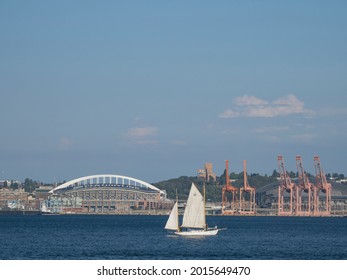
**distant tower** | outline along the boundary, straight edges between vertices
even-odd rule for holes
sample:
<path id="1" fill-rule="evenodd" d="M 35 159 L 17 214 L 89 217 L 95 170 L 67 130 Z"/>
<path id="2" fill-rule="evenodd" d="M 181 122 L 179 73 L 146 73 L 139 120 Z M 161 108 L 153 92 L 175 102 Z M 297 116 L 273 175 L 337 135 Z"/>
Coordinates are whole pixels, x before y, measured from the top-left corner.
<path id="1" fill-rule="evenodd" d="M 212 167 L 212 163 L 205 163 L 206 176 L 206 180 L 209 181 L 211 177 L 214 181 L 216 181 L 216 175 L 213 171 Z"/>
<path id="2" fill-rule="evenodd" d="M 216 175 L 213 171 L 212 167 L 212 163 L 205 163 L 204 168 L 202 169 L 198 169 L 197 171 L 197 175 L 198 179 L 204 180 L 205 181 L 209 181 L 212 177 L 212 180 L 216 181 Z"/>

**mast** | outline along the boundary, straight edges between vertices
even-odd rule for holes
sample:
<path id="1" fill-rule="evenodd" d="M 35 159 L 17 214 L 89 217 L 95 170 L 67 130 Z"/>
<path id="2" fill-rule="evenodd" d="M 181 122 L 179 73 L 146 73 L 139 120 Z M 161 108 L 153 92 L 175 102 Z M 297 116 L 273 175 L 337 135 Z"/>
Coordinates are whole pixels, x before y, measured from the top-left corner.
<path id="1" fill-rule="evenodd" d="M 205 183 L 204 181 L 203 188 L 203 206 L 204 212 L 203 210 L 204 215 L 204 219 L 205 223 L 204 228 L 207 229 L 206 218 L 206 188 Z"/>
<path id="2" fill-rule="evenodd" d="M 179 220 L 178 205 L 178 196 L 177 187 L 176 189 L 176 207 L 177 221 L 177 232 L 180 232 L 181 230 L 180 226 L 179 225 Z"/>

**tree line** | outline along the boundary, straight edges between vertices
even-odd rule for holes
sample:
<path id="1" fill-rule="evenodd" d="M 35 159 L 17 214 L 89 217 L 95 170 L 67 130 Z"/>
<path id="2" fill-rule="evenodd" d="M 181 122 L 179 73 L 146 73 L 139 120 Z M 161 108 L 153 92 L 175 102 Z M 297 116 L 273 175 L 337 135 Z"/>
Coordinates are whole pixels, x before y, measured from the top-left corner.
<path id="1" fill-rule="evenodd" d="M 175 199 L 177 191 L 179 200 L 186 200 L 188 196 L 192 182 L 202 191 L 204 181 L 194 176 L 180 176 L 182 177 L 162 181 L 151 184 L 166 192 L 169 199 Z M 210 180 L 205 182 L 206 190 L 206 199 L 214 202 L 221 201 L 222 189 L 226 181 L 226 172 L 224 169 L 223 175 L 217 176 L 216 181 Z M 267 174 L 261 175 L 258 173 L 250 173 L 247 177 L 248 182 L 251 187 L 258 188 L 273 183 L 277 182 L 280 175 L 275 169 L 269 177 Z M 45 185 L 55 185 L 50 183 L 49 184 L 27 178 L 20 184 L 13 182 L 8 183 L 5 181 L 4 187 L 13 189 L 24 188 L 25 192 L 31 193 L 40 186 Z M 228 175 L 232 182 L 233 187 L 241 188 L 244 184 L 244 177 L 243 172 L 238 173 L 233 172 Z M 327 173 L 326 176 L 329 182 L 330 178 L 338 179 L 343 179 L 345 178 L 344 174 L 332 173 Z M 315 176 L 307 172 L 306 174 L 310 181 L 314 183 Z M 290 171 L 288 173 L 291 178 L 297 178 L 297 173 Z"/>
<path id="2" fill-rule="evenodd" d="M 178 178 L 161 181 L 152 184 L 162 190 L 165 190 L 169 199 L 175 199 L 177 191 L 179 201 L 180 200 L 186 200 L 188 196 L 192 182 L 193 184 L 194 182 L 201 192 L 205 181 L 200 180 L 195 176 L 182 176 Z M 222 189 L 226 181 L 226 171 L 224 170 L 223 174 L 217 177 L 216 181 L 211 181 L 205 182 L 206 190 L 206 197 L 208 201 L 217 202 L 221 201 L 222 197 Z M 270 177 L 266 174 L 261 176 L 259 173 L 251 173 L 247 175 L 247 180 L 250 186 L 257 189 L 266 185 L 278 182 L 280 175 L 275 169 Z M 239 188 L 244 185 L 244 176 L 243 172 L 238 173 L 232 172 L 229 176 L 233 186 Z M 328 182 L 332 179 L 345 179 L 344 174 L 332 173 L 333 174 L 328 173 L 326 175 Z M 289 171 L 288 174 L 290 178 L 294 179 L 298 177 L 298 172 Z M 315 183 L 315 176 L 307 172 L 306 174 L 310 182 Z"/>

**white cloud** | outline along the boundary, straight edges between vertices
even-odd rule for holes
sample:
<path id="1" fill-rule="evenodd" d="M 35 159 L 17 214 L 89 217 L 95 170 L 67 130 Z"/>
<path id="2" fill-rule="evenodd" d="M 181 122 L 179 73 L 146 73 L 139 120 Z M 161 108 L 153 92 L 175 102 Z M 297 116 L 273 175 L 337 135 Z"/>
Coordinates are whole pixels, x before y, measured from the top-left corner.
<path id="1" fill-rule="evenodd" d="M 157 127 L 152 127 L 149 126 L 145 127 L 140 127 L 130 128 L 127 133 L 127 136 L 131 138 L 141 138 L 149 136 L 152 136 L 157 134 Z"/>
<path id="2" fill-rule="evenodd" d="M 251 96 L 245 95 L 241 97 L 237 97 L 234 102 L 235 102 L 236 105 L 242 106 L 244 105 L 249 106 L 267 105 L 268 103 L 267 101 L 260 99 L 254 96 Z"/>
<path id="3" fill-rule="evenodd" d="M 285 116 L 293 114 L 305 114 L 308 116 L 314 114 L 314 112 L 310 110 L 304 109 L 304 102 L 299 100 L 296 96 L 291 94 L 280 98 L 272 102 L 260 99 L 254 96 L 250 96 L 246 95 L 241 97 L 236 98 L 233 103 L 234 104 L 233 108 L 228 109 L 223 112 L 218 116 L 221 118 L 227 118 L 248 117 L 267 118 L 271 118 L 281 116 Z"/>
<path id="4" fill-rule="evenodd" d="M 231 109 L 229 109 L 223 112 L 218 116 L 221 118 L 235 118 L 240 116 L 240 112 L 235 111 Z"/>
<path id="5" fill-rule="evenodd" d="M 262 107 L 264 106 L 252 106 L 254 107 L 245 108 L 243 111 L 242 116 L 249 117 L 256 117 L 269 118 L 274 117 L 278 115 L 275 109 L 270 106 Z"/>
<path id="6" fill-rule="evenodd" d="M 156 134 L 157 136 L 158 128 L 156 127 L 149 126 L 145 126 L 143 127 L 134 127 L 129 129 L 126 134 L 126 138 L 130 139 L 133 143 L 141 145 L 153 145 L 158 143 L 158 142 L 155 138 Z"/>

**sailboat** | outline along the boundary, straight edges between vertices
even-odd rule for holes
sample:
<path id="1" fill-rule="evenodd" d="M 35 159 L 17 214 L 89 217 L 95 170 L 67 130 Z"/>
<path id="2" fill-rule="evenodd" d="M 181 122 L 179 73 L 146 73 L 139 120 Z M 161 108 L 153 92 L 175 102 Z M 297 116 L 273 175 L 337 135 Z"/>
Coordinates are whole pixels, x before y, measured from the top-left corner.
<path id="1" fill-rule="evenodd" d="M 46 204 L 45 201 L 42 201 L 42 205 L 40 211 L 41 209 L 41 214 L 44 215 L 48 215 L 52 214 L 51 210 L 48 209 Z"/>
<path id="2" fill-rule="evenodd" d="M 41 215 L 58 215 L 58 213 L 55 213 L 53 212 L 49 209 L 48 208 L 45 202 L 46 201 L 42 201 L 42 205 L 40 210 Z"/>
<path id="3" fill-rule="evenodd" d="M 203 197 L 193 182 L 192 184 L 183 217 L 183 221 L 181 226 L 179 226 L 178 211 L 178 204 L 177 199 L 171 212 L 165 227 L 165 229 L 171 230 L 175 230 L 175 234 L 183 236 L 205 236 L 216 235 L 220 229 L 216 227 L 212 228 L 208 228 L 206 223 L 205 204 L 205 186 L 204 189 L 204 195 Z"/>

